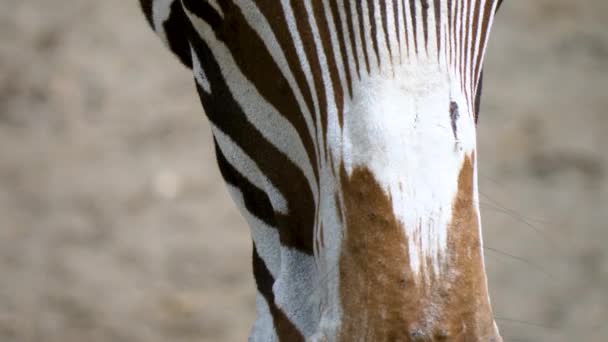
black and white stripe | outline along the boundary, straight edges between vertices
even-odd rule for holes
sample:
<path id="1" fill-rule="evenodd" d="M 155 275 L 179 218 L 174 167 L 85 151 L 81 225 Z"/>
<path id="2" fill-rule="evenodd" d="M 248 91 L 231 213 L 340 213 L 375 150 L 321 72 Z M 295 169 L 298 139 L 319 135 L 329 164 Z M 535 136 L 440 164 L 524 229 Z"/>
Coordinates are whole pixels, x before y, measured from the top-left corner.
<path id="1" fill-rule="evenodd" d="M 302 294 L 278 296 L 275 281 L 297 284 L 287 286 L 294 291 L 316 287 L 321 276 L 315 273 L 314 254 L 322 248 L 315 230 L 318 224 L 324 174 L 337 170 L 339 159 L 331 150 L 331 143 L 342 126 L 356 88 L 365 80 L 379 74 L 390 79 L 401 65 L 431 63 L 446 73 L 463 94 L 466 108 L 471 108 L 474 115 L 478 114 L 483 59 L 492 19 L 502 0 L 149 0 L 140 0 L 148 22 L 184 65 L 193 69 L 198 93 L 214 134 L 218 164 L 231 193 L 253 230 L 254 244 L 254 272 L 260 294 L 273 327 L 260 323 L 258 329 L 273 329 L 277 338 L 284 341 L 302 341 L 312 333 L 318 321 L 318 304 Z"/>

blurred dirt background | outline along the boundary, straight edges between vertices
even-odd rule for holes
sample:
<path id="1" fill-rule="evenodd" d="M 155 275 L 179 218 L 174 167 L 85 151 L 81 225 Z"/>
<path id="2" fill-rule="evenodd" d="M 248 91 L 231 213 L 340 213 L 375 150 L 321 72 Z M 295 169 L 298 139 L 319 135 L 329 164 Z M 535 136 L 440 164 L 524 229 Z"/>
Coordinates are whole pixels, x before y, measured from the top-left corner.
<path id="1" fill-rule="evenodd" d="M 87 342 L 245 341 L 254 314 L 254 289 L 250 267 L 250 245 L 248 231 L 228 197 L 215 165 L 209 129 L 195 94 L 189 72 L 180 66 L 148 29 L 135 1 L 45 0 L 0 0 L 0 342 Z M 488 272 L 496 315 L 506 341 L 608 341 L 608 141 L 608 0 L 507 0 L 496 21 L 486 64 L 483 107 L 479 129 L 482 203 Z"/>

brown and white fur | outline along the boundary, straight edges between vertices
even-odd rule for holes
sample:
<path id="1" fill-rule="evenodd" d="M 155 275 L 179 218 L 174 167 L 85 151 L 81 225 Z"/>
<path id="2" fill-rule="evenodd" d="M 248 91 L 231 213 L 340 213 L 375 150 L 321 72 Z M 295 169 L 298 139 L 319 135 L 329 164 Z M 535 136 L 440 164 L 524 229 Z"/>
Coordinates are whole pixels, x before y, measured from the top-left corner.
<path id="1" fill-rule="evenodd" d="M 501 341 L 491 309 L 484 266 L 477 186 L 476 128 L 483 58 L 493 17 L 501 0 L 140 0 L 149 23 L 173 52 L 193 71 L 200 99 L 212 126 L 219 168 L 233 197 L 250 226 L 254 245 L 253 270 L 257 285 L 257 316 L 249 340 L 255 341 Z"/>

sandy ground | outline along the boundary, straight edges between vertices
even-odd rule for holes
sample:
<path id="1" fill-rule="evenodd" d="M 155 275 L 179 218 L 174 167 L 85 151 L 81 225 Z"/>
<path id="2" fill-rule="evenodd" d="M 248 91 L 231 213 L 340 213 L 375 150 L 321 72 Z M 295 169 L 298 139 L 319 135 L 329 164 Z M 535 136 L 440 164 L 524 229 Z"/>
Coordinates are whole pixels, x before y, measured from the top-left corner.
<path id="1" fill-rule="evenodd" d="M 245 341 L 254 313 L 254 289 L 250 269 L 250 244 L 247 228 L 230 201 L 215 166 L 209 130 L 194 92 L 190 74 L 180 66 L 148 30 L 134 0 L 0 0 L 0 281 L 0 342 L 197 341 Z M 608 153 L 608 28 L 606 0 L 507 0 L 495 26 L 487 60 L 483 110 L 479 129 L 482 203 L 488 273 L 498 322 L 507 341 L 608 341 Z"/>

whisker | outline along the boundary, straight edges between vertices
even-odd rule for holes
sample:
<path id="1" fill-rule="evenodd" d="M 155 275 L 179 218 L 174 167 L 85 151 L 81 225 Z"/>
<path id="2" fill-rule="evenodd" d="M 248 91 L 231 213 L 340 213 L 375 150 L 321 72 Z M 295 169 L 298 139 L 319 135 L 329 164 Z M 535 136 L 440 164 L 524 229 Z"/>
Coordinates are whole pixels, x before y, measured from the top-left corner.
<path id="1" fill-rule="evenodd" d="M 533 221 L 541 225 L 563 226 L 563 224 L 539 218 L 535 218 L 523 215 L 514 210 L 508 208 L 497 201 L 487 194 L 479 190 L 479 195 L 491 203 L 484 202 L 479 204 L 490 206 L 485 208 L 486 209 L 505 214 L 522 223 L 529 227 L 536 233 L 549 241 L 553 247 L 562 248 L 563 244 L 570 246 L 572 246 L 572 240 L 565 237 L 566 236 L 553 229 L 549 235 L 546 230 L 532 223 Z M 559 239 L 555 238 L 559 236 Z M 561 242 L 562 246 L 559 246 Z"/>
<path id="2" fill-rule="evenodd" d="M 486 193 L 479 190 L 479 194 L 487 200 L 491 202 L 494 206 L 500 208 L 506 212 L 515 215 L 517 215 L 529 221 L 533 221 L 540 224 L 547 225 L 557 225 L 557 223 L 548 220 L 543 218 L 533 217 L 527 215 L 523 215 L 514 210 L 508 208 L 500 202 L 496 200 Z"/>
<path id="3" fill-rule="evenodd" d="M 557 280 L 555 276 L 547 271 L 544 267 L 522 257 L 517 256 L 503 251 L 492 247 L 484 246 L 484 250 L 486 250 L 502 256 L 504 256 L 525 264 L 531 268 L 536 270 L 540 272 L 548 278 L 552 280 Z"/>
<path id="4" fill-rule="evenodd" d="M 508 318 L 506 317 L 494 316 L 494 320 L 510 323 L 529 326 L 532 327 L 539 328 L 544 330 L 548 330 L 554 333 L 561 333 L 558 329 L 558 328 L 547 325 L 541 323 L 526 321 L 518 319 Z"/>
<path id="5" fill-rule="evenodd" d="M 503 184 L 498 180 L 489 176 L 480 170 L 478 170 L 478 176 L 493 183 L 495 185 L 499 186 L 503 186 Z"/>
<path id="6" fill-rule="evenodd" d="M 559 244 L 544 230 L 528 221 L 522 216 L 514 212 L 510 212 L 509 210 L 493 205 L 490 203 L 481 203 L 480 201 L 480 205 L 483 205 L 485 210 L 494 210 L 495 212 L 502 213 L 510 217 L 532 229 L 537 235 L 549 241 L 553 247 L 560 248 Z M 484 207 L 489 205 L 491 207 Z"/>

